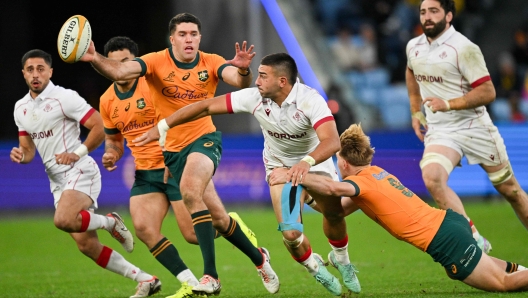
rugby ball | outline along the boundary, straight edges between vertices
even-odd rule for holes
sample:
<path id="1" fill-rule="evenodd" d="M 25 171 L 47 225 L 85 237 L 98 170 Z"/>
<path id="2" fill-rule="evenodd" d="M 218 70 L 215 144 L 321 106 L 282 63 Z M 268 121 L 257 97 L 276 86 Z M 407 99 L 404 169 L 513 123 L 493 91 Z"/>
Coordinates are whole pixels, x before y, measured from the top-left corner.
<path id="1" fill-rule="evenodd" d="M 87 51 L 90 45 L 92 34 L 91 27 L 87 19 L 81 15 L 76 15 L 69 18 L 63 25 L 59 33 L 57 41 L 57 46 L 59 55 L 62 60 L 68 63 L 73 63 L 78 61 Z"/>

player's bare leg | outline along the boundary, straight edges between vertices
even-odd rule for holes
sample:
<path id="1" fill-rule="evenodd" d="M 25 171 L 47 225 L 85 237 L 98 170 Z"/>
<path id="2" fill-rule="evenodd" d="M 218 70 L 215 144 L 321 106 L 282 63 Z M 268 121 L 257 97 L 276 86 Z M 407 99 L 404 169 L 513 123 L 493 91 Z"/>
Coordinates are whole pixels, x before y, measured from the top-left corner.
<path id="1" fill-rule="evenodd" d="M 177 224 L 182 235 L 187 242 L 191 244 L 198 244 L 195 232 L 193 228 L 192 220 L 189 212 L 185 206 L 182 200 L 177 201 L 171 201 L 170 203 L 177 222 Z"/>
<path id="2" fill-rule="evenodd" d="M 299 214 L 291 214 L 291 218 L 284 218 L 283 213 L 283 204 L 285 199 L 283 196 L 284 184 L 277 185 L 270 186 L 270 193 L 275 214 L 277 221 L 281 227 L 284 245 L 296 261 L 307 269 L 310 274 L 330 292 L 335 295 L 341 295 L 341 286 L 337 278 L 330 273 L 326 268 L 323 260 L 321 256 L 313 252 L 308 238 L 303 233 L 301 216 L 302 206 L 304 200 L 299 196 L 300 201 L 293 202 L 299 206 L 289 206 L 290 211 L 300 207 Z M 306 191 L 302 190 L 304 196 L 306 196 Z M 295 191 L 301 191 L 299 188 Z"/>
<path id="3" fill-rule="evenodd" d="M 514 175 L 509 179 L 508 179 L 502 183 L 493 186 L 497 189 L 497 190 L 511 205 L 520 221 L 521 221 L 525 228 L 528 229 L 528 196 L 526 192 L 522 189 Z M 487 173 L 494 173 L 504 168 L 509 165 L 509 161 L 505 163 L 495 167 L 481 165 Z"/>
<path id="4" fill-rule="evenodd" d="M 130 199 L 130 211 L 135 230 L 137 236 L 147 247 L 155 259 L 161 264 L 179 280 L 184 288 L 188 285 L 194 286 L 198 284 L 198 280 L 182 260 L 177 249 L 161 232 L 162 224 L 169 207 L 169 201 L 164 193 L 156 192 L 132 196 Z M 189 294 L 193 293 L 188 289 Z"/>
<path id="5" fill-rule="evenodd" d="M 496 292 L 523 291 L 528 291 L 528 270 L 523 270 L 508 274 L 490 257 L 483 253 L 481 259 L 473 271 L 463 282 L 471 286 L 482 290 Z"/>

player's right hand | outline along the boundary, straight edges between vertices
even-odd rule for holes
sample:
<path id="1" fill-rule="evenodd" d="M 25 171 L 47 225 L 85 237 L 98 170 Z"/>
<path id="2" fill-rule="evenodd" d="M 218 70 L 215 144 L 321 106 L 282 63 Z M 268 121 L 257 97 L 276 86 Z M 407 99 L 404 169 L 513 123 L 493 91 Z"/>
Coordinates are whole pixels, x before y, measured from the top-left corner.
<path id="1" fill-rule="evenodd" d="M 95 48 L 94 42 L 92 40 L 87 51 L 79 60 L 79 61 L 88 62 L 92 62 L 95 58 L 96 53 Z"/>
<path id="2" fill-rule="evenodd" d="M 274 169 L 273 169 L 268 178 L 268 184 L 271 186 L 282 184 L 289 182 L 288 177 L 288 168 L 276 168 Z"/>
<path id="3" fill-rule="evenodd" d="M 105 168 L 109 171 L 113 171 L 118 167 L 114 164 L 117 162 L 117 157 L 115 154 L 108 152 L 106 153 L 104 153 L 102 157 L 102 163 Z"/>
<path id="4" fill-rule="evenodd" d="M 424 142 L 424 137 L 427 131 L 427 124 L 423 125 L 419 118 L 412 117 L 412 126 L 414 131 L 416 135 L 420 140 L 422 142 Z"/>
<path id="5" fill-rule="evenodd" d="M 22 149 L 21 148 L 13 147 L 11 151 L 10 156 L 11 161 L 17 163 L 21 163 L 23 160 L 24 154 Z"/>

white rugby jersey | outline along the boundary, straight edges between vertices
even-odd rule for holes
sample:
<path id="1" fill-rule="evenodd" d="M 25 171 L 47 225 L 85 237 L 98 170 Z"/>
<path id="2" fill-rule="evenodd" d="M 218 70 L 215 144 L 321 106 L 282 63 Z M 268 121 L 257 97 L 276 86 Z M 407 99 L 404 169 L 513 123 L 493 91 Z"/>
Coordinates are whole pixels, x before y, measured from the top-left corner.
<path id="1" fill-rule="evenodd" d="M 55 154 L 66 152 L 72 152 L 81 145 L 79 123 L 83 124 L 95 111 L 77 92 L 55 85 L 50 81 L 47 87 L 39 94 L 37 98 L 33 99 L 29 93 L 21 99 L 16 102 L 14 112 L 15 121 L 19 131 L 19 136 L 30 136 L 35 144 L 38 152 L 48 173 L 57 173 L 69 170 L 72 167 L 68 165 L 57 165 L 55 161 Z"/>
<path id="2" fill-rule="evenodd" d="M 419 85 L 422 98 L 433 97 L 448 100 L 462 96 L 481 84 L 491 79 L 480 48 L 451 26 L 442 35 L 430 44 L 424 34 L 410 40 L 407 45 L 407 65 L 414 73 L 415 78 Z M 429 129 L 438 130 L 452 130 L 458 128 L 467 128 L 493 124 L 484 105 L 476 108 L 444 112 L 433 113 L 430 109 L 426 108 L 426 117 Z"/>
<path id="3" fill-rule="evenodd" d="M 305 156 L 315 150 L 320 141 L 315 131 L 321 124 L 334 119 L 325 100 L 316 90 L 298 82 L 293 87 L 290 93 L 280 108 L 275 102 L 268 98 L 263 98 L 256 87 L 244 89 L 227 94 L 226 102 L 229 113 L 239 113 L 243 112 L 252 113 L 260 124 L 265 139 L 263 155 L 265 164 L 271 161 L 287 166 L 292 166 L 296 164 Z"/>

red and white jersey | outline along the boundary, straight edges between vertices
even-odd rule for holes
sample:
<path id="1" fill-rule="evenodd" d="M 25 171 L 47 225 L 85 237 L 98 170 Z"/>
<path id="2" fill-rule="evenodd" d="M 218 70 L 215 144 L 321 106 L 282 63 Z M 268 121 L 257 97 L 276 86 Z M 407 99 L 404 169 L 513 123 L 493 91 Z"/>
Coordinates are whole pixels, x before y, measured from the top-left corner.
<path id="1" fill-rule="evenodd" d="M 19 131 L 19 136 L 30 136 L 34 142 L 48 174 L 64 172 L 72 168 L 68 165 L 57 165 L 55 161 L 55 155 L 64 152 L 72 152 L 81 145 L 79 123 L 83 124 L 95 111 L 77 92 L 55 85 L 50 81 L 47 87 L 34 100 L 29 93 L 16 102 L 14 112 L 15 121 Z"/>
<path id="2" fill-rule="evenodd" d="M 227 94 L 227 105 L 229 113 L 239 113 L 243 112 L 252 113 L 260 124 L 265 139 L 263 156 L 265 164 L 272 163 L 282 166 L 292 166 L 296 164 L 305 156 L 315 150 L 320 142 L 315 130 L 322 124 L 328 121 L 335 121 L 324 98 L 314 89 L 298 82 L 293 87 L 290 93 L 281 106 L 268 98 L 263 98 L 260 94 L 258 88 L 248 88 Z"/>
<path id="3" fill-rule="evenodd" d="M 407 58 L 407 65 L 414 73 L 415 79 L 419 85 L 422 98 L 433 97 L 447 100 L 463 96 L 474 88 L 487 81 L 491 80 L 483 55 L 479 47 L 450 26 L 442 35 L 430 44 L 424 34 L 409 41 L 406 48 Z M 435 130 L 452 130 L 458 128 L 467 128 L 493 124 L 484 105 L 476 108 L 461 110 L 433 113 L 426 107 L 426 117 L 429 128 Z"/>

